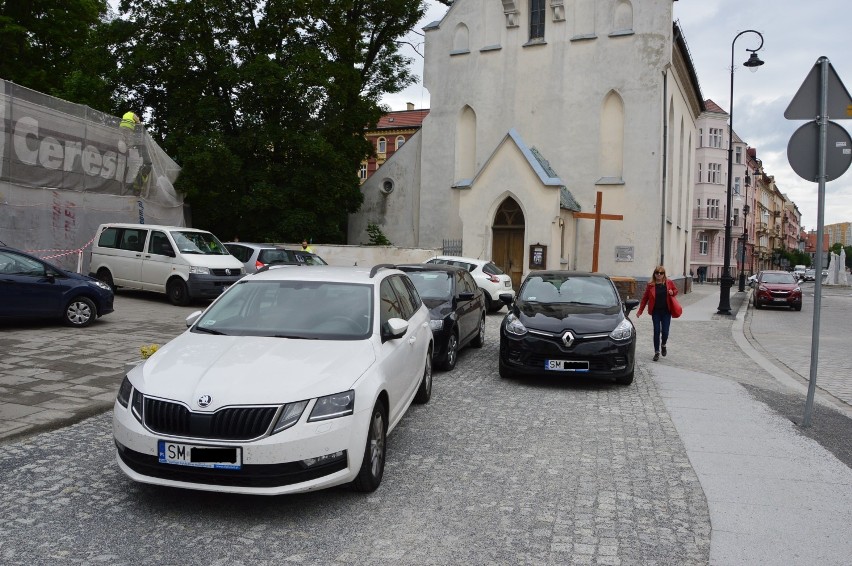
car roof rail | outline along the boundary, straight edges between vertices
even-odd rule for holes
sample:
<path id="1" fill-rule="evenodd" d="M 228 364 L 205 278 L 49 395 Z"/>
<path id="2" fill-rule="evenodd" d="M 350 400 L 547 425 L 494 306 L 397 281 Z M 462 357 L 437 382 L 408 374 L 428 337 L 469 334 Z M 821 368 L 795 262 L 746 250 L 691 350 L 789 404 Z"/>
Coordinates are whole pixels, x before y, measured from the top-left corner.
<path id="1" fill-rule="evenodd" d="M 369 276 L 372 279 L 380 269 L 394 269 L 397 267 L 393 264 L 376 264 L 371 270 Z"/>

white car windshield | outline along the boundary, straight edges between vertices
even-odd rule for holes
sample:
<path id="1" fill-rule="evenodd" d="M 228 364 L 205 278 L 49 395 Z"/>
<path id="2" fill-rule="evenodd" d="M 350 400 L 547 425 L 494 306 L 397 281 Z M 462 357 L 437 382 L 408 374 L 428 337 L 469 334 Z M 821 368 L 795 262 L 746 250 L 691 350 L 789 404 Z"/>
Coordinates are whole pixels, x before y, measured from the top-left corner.
<path id="1" fill-rule="evenodd" d="M 571 277 L 549 276 L 545 278 L 538 276 L 534 276 L 527 279 L 520 292 L 520 300 L 530 302 L 576 304 L 611 307 L 619 304 L 619 299 L 613 287 L 608 280 L 600 277 Z"/>
<path id="2" fill-rule="evenodd" d="M 366 339 L 371 335 L 372 323 L 372 285 L 315 281 L 253 281 L 243 280 L 235 285 L 203 314 L 191 331 L 211 334 L 249 336 L 263 336 L 293 339 L 350 340 Z"/>

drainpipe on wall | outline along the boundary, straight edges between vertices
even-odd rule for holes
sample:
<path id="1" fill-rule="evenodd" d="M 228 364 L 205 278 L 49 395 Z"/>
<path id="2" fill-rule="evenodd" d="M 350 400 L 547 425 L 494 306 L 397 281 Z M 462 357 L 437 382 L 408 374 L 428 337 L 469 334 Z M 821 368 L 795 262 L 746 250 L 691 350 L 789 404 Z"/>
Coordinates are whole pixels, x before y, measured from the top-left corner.
<path id="1" fill-rule="evenodd" d="M 663 127 L 662 160 L 662 185 L 660 239 L 660 260 L 658 265 L 664 265 L 665 252 L 666 198 L 667 176 L 667 151 L 668 129 L 668 109 L 667 80 L 669 64 L 667 64 L 663 71 Z"/>

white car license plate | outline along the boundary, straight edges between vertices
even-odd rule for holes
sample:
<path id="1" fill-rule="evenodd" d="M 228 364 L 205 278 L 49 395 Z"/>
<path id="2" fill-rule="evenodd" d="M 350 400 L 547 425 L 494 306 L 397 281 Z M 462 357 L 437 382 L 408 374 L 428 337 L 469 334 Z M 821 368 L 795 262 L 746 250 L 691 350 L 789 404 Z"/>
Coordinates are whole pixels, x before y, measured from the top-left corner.
<path id="1" fill-rule="evenodd" d="M 545 369 L 551 371 L 583 372 L 589 372 L 589 361 L 583 361 L 553 360 L 545 360 Z"/>
<path id="2" fill-rule="evenodd" d="M 773 300 L 776 302 L 786 302 L 787 299 L 785 298 L 774 298 Z"/>
<path id="3" fill-rule="evenodd" d="M 162 463 L 194 467 L 237 470 L 241 469 L 241 447 L 222 447 L 194 445 L 168 442 L 164 440 L 158 440 L 158 461 Z"/>

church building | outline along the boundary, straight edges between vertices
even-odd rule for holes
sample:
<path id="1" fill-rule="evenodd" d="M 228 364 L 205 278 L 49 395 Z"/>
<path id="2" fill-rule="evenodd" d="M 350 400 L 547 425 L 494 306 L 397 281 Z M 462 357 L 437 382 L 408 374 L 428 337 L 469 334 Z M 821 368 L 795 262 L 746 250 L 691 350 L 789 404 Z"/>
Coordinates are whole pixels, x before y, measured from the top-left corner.
<path id="1" fill-rule="evenodd" d="M 456 0 L 441 20 L 425 27 L 424 85 L 430 92 L 431 108 L 420 129 L 361 186 L 365 197 L 361 210 L 350 217 L 349 242 L 362 241 L 368 223 L 375 223 L 396 246 L 440 248 L 445 240 L 461 240 L 461 255 L 492 260 L 512 276 L 516 286 L 531 269 L 597 270 L 615 276 L 647 278 L 656 264 L 664 263 L 672 277 L 688 274 L 697 118 L 705 108 L 696 75 L 683 35 L 673 20 L 672 0 Z"/>

